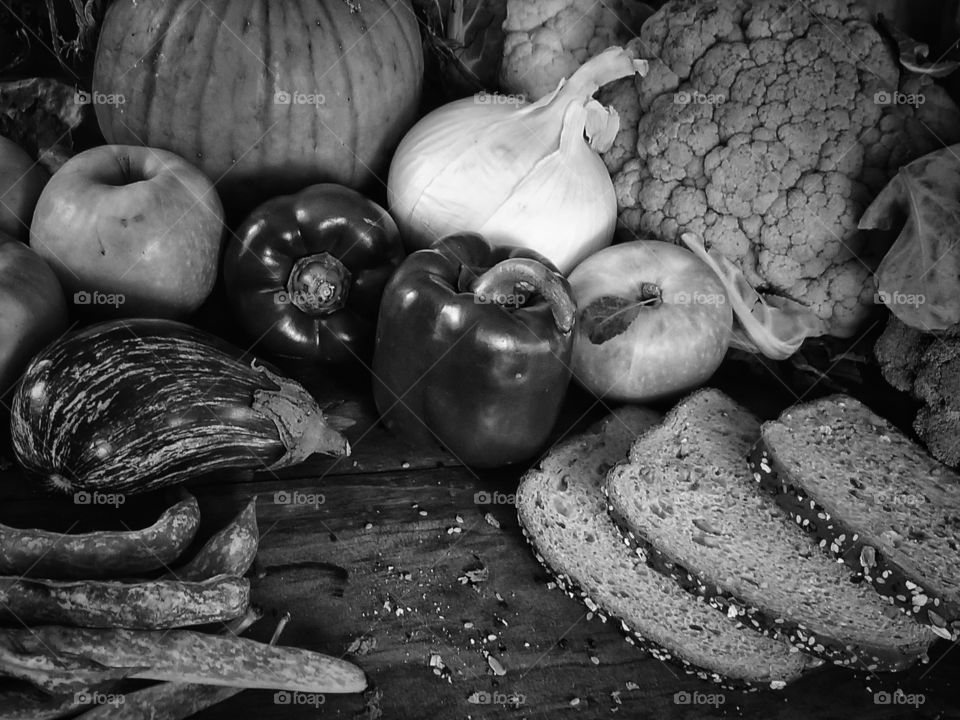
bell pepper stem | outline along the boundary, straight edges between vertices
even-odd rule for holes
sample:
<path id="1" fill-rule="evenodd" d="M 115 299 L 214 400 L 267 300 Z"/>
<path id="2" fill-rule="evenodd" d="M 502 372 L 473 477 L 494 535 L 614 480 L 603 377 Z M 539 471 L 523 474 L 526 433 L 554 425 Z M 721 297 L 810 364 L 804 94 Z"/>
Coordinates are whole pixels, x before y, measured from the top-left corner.
<path id="1" fill-rule="evenodd" d="M 339 259 L 329 253 L 323 252 L 299 258 L 290 273 L 287 283 L 287 291 L 290 301 L 303 312 L 312 316 L 329 315 L 343 308 L 345 304 L 351 281 L 351 274 Z"/>
<path id="2" fill-rule="evenodd" d="M 556 326 L 564 333 L 568 333 L 572 330 L 575 320 L 576 308 L 568 282 L 560 275 L 552 271 L 539 261 L 529 258 L 510 258 L 495 265 L 474 280 L 470 289 L 479 301 L 514 306 L 521 304 L 517 302 L 517 286 L 526 286 L 533 292 L 548 300 Z"/>

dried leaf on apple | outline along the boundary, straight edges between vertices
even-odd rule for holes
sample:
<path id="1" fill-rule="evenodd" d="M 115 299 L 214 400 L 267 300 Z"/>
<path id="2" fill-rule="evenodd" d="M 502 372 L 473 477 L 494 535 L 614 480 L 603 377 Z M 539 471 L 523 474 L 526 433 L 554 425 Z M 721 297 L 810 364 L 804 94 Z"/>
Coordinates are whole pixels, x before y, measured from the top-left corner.
<path id="1" fill-rule="evenodd" d="M 589 304 L 582 312 L 580 322 L 586 333 L 591 343 L 600 345 L 624 333 L 634 321 L 642 308 L 650 303 L 644 299 L 639 301 L 616 296 L 603 296 Z"/>

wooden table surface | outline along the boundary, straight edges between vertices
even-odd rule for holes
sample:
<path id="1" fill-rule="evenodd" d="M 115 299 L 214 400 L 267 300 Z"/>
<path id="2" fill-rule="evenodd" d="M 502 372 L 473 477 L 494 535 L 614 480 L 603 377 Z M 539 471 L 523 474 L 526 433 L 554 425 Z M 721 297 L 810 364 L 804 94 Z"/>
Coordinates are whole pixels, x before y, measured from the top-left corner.
<path id="1" fill-rule="evenodd" d="M 510 500 L 521 469 L 479 473 L 461 467 L 439 449 L 406 446 L 378 426 L 364 378 L 347 379 L 291 369 L 321 400 L 341 402 L 335 411 L 358 421 L 347 433 L 355 453 L 341 461 L 317 458 L 278 474 L 234 473 L 192 484 L 202 509 L 201 536 L 210 535 L 256 494 L 262 539 L 254 575 L 254 601 L 265 609 L 265 616 L 248 634 L 268 640 L 278 617 L 287 610 L 293 616 L 280 642 L 345 657 L 366 670 L 372 687 L 364 696 L 305 696 L 285 705 L 267 691 L 247 691 L 197 716 L 208 720 L 246 718 L 289 720 L 318 717 L 397 720 L 463 718 L 704 718 L 708 717 L 880 719 L 960 717 L 956 686 L 960 655 L 948 642 L 938 645 L 930 663 L 897 677 L 870 677 L 834 667 L 816 672 L 782 692 L 726 693 L 624 643 L 618 629 L 588 616 L 586 608 L 554 587 L 524 542 Z M 80 529 L 146 524 L 161 511 L 154 495 L 131 497 L 121 509 L 76 506 L 68 499 L 47 497 L 15 467 L 0 473 L 0 521 L 11 524 Z M 745 377 L 736 368 L 724 370 L 715 382 L 768 416 L 790 401 L 790 393 L 769 378 Z M 557 431 L 558 437 L 602 415 L 604 409 L 579 392 L 573 392 Z M 924 701 L 917 706 L 875 704 L 873 692 L 898 687 Z M 317 494 L 315 505 L 284 504 L 282 493 Z M 715 704 L 679 704 L 677 692 Z"/>

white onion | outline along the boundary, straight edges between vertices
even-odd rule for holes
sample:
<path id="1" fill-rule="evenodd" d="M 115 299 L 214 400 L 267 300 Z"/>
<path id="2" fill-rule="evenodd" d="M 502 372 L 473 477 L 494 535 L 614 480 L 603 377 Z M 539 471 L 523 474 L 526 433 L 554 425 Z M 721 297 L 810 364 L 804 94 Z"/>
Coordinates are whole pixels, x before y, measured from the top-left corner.
<path id="1" fill-rule="evenodd" d="M 497 103 L 498 96 L 481 95 L 449 103 L 421 119 L 402 140 L 391 164 L 388 181 L 388 206 L 410 250 L 427 247 L 443 236 L 462 231 L 479 232 L 494 244 L 522 246 L 539 252 L 566 273 L 587 256 L 613 242 L 617 205 L 613 183 L 599 154 L 611 145 L 620 123 L 616 112 L 603 106 L 591 97 L 601 86 L 616 79 L 647 71 L 646 61 L 632 59 L 622 48 L 610 48 L 586 63 L 550 95 L 533 104 L 523 102 Z"/>

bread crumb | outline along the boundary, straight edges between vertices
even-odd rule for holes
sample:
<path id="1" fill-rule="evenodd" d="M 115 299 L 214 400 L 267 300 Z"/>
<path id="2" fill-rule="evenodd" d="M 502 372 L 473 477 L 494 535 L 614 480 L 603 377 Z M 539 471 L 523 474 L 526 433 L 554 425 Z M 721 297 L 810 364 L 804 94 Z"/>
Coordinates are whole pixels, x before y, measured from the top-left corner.
<path id="1" fill-rule="evenodd" d="M 487 659 L 488 665 L 495 676 L 504 676 L 508 673 L 500 661 L 492 655 L 488 654 Z"/>

